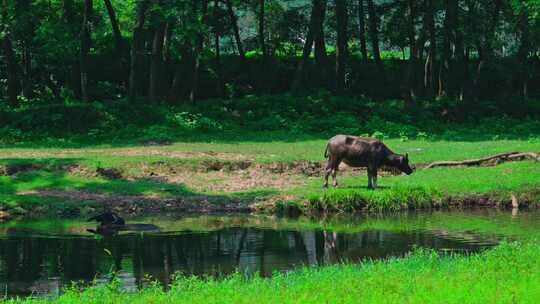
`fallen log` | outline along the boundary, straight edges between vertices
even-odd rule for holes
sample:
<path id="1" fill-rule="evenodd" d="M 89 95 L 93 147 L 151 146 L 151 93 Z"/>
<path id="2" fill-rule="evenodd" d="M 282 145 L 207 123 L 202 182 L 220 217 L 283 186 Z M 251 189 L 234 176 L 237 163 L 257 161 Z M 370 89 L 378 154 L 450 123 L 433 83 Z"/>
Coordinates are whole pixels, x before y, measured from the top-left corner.
<path id="1" fill-rule="evenodd" d="M 450 166 L 471 166 L 480 165 L 484 163 L 495 165 L 506 161 L 515 160 L 532 159 L 540 162 L 540 155 L 536 153 L 532 152 L 506 152 L 482 158 L 465 160 L 461 161 L 436 161 L 431 163 L 424 167 L 424 169 L 428 169 L 437 167 Z"/>

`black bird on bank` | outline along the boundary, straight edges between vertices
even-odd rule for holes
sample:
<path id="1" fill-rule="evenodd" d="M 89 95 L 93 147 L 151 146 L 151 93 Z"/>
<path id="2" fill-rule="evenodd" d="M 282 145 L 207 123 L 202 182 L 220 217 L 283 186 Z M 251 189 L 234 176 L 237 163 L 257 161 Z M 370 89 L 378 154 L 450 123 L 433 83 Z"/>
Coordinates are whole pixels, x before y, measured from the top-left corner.
<path id="1" fill-rule="evenodd" d="M 100 224 L 94 229 L 87 229 L 87 231 L 96 234 L 107 236 L 116 235 L 120 231 L 157 231 L 160 229 L 158 226 L 151 224 L 126 224 L 124 219 L 117 214 L 113 212 L 104 212 L 104 213 L 94 216 L 88 219 L 88 221 L 96 221 Z"/>
<path id="2" fill-rule="evenodd" d="M 88 221 L 96 221 L 100 223 L 100 225 L 116 225 L 121 226 L 125 225 L 125 220 L 117 214 L 113 212 L 105 212 L 103 213 L 95 216 L 88 219 Z"/>

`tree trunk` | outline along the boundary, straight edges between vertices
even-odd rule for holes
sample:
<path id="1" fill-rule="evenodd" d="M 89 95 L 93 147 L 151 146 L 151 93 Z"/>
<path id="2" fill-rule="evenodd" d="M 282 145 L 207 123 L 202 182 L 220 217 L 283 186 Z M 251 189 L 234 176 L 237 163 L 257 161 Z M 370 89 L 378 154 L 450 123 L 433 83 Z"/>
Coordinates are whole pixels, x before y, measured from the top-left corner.
<path id="1" fill-rule="evenodd" d="M 401 86 L 401 93 L 404 100 L 407 108 L 412 108 L 416 106 L 416 98 L 414 89 L 415 87 L 416 68 L 416 64 L 418 52 L 415 27 L 416 11 L 415 0 L 408 0 L 409 17 L 408 20 L 408 36 L 410 53 L 410 57 L 408 63 L 407 69 L 404 82 Z"/>
<path id="2" fill-rule="evenodd" d="M 220 35 L 219 27 L 214 29 L 215 55 L 215 65 L 217 80 L 217 93 L 220 98 L 225 98 L 225 90 L 223 82 L 221 63 Z M 219 8 L 219 0 L 214 0 L 214 22 L 219 23 L 219 16 L 218 12 Z"/>
<path id="3" fill-rule="evenodd" d="M 265 0 L 259 0 L 259 4 L 258 23 L 258 30 L 259 46 L 260 46 L 263 57 L 266 58 L 267 56 L 267 52 L 265 40 Z"/>
<path id="4" fill-rule="evenodd" d="M 439 68 L 438 83 L 438 91 L 437 95 L 440 97 L 448 95 L 448 86 L 450 69 L 451 57 L 451 43 L 456 42 L 457 20 L 457 13 L 459 2 L 458 0 L 445 0 L 445 7 L 446 11 L 444 25 L 444 30 L 443 49 L 440 70 Z"/>
<path id="5" fill-rule="evenodd" d="M 527 11 L 523 10 L 521 14 L 518 26 L 519 26 L 520 36 L 520 44 L 517 55 L 517 61 L 519 65 L 519 70 L 514 76 L 514 86 L 517 90 L 514 90 L 514 94 L 517 91 L 517 95 L 526 98 L 528 97 L 528 88 L 527 84 L 528 80 L 528 67 L 527 62 L 529 52 L 531 47 L 530 36 L 529 24 L 528 23 L 529 19 L 529 15 Z"/>
<path id="6" fill-rule="evenodd" d="M 5 59 L 7 67 L 7 87 L 8 99 L 9 103 L 13 106 L 17 105 L 17 98 L 19 93 L 21 89 L 19 77 L 19 69 L 20 69 L 16 60 L 16 56 L 9 36 L 5 35 L 1 41 Z"/>
<path id="7" fill-rule="evenodd" d="M 30 41 L 26 40 L 23 43 L 23 77 L 22 92 L 25 98 L 29 99 L 33 97 L 32 82 L 32 54 L 31 50 Z"/>
<path id="8" fill-rule="evenodd" d="M 465 45 L 464 33 L 458 29 L 459 25 L 456 24 L 455 29 L 455 40 L 457 68 L 459 81 L 459 100 L 462 101 L 470 100 L 472 95 L 473 86 L 472 81 L 472 77 L 470 69 L 470 61 L 471 47 Z M 468 19 L 472 16 L 474 18 L 475 10 L 475 2 L 467 1 L 469 14 Z M 477 32 L 476 23 L 473 22 L 471 25 L 471 32 Z M 456 9 L 457 12 L 457 6 Z"/>
<path id="9" fill-rule="evenodd" d="M 180 63 L 176 69 L 171 86 L 168 94 L 168 98 L 170 102 L 175 102 L 179 99 L 181 91 L 181 84 L 185 77 Z M 192 48 L 191 44 L 183 47 L 182 60 L 188 62 L 188 66 L 194 66 L 193 60 L 194 61 Z"/>
<path id="10" fill-rule="evenodd" d="M 220 37 L 219 32 L 215 32 L 215 64 L 216 68 L 217 84 L 217 91 L 218 95 L 221 99 L 225 97 L 224 91 L 225 93 L 223 82 L 221 63 L 220 39 Z"/>
<path id="11" fill-rule="evenodd" d="M 193 59 L 192 76 L 190 89 L 189 96 L 189 101 L 194 104 L 197 98 L 197 94 L 199 78 L 199 74 L 201 66 L 199 54 L 196 50 Z"/>
<path id="12" fill-rule="evenodd" d="M 123 38 L 120 30 L 117 17 L 113 6 L 110 0 L 104 0 L 107 11 L 111 25 L 111 29 L 113 34 L 115 47 L 115 54 L 118 60 L 116 64 L 119 69 L 119 71 L 123 77 L 124 81 L 123 86 L 127 89 L 129 82 L 129 76 L 128 71 L 129 69 L 127 59 L 127 50 L 126 43 Z"/>
<path id="13" fill-rule="evenodd" d="M 499 13 L 501 9 L 502 4 L 502 0 L 494 0 L 490 18 L 487 28 L 483 34 L 483 41 L 480 41 L 478 45 L 479 62 L 477 67 L 475 76 L 473 81 L 472 96 L 476 101 L 479 98 L 480 92 L 479 92 L 482 74 L 484 67 L 493 55 L 493 49 L 492 44 L 495 37 L 495 33 L 499 19 Z"/>
<path id="14" fill-rule="evenodd" d="M 110 21 L 113 35 L 115 43 L 116 52 L 118 56 L 122 56 L 123 52 L 123 40 L 114 8 L 112 5 L 111 0 L 104 0 Z"/>
<path id="15" fill-rule="evenodd" d="M 138 0 L 136 8 L 136 21 L 133 33 L 133 40 L 131 48 L 131 61 L 130 65 L 129 88 L 128 96 L 132 100 L 137 97 L 140 92 L 141 76 L 141 67 L 143 63 L 144 55 L 144 25 L 146 16 L 146 12 L 149 4 L 148 0 Z"/>
<path id="16" fill-rule="evenodd" d="M 160 85 L 162 82 L 161 74 L 163 62 L 163 51 L 165 31 L 166 22 L 160 22 L 154 32 L 152 47 L 150 71 L 149 96 L 152 101 L 157 101 L 160 96 Z"/>
<path id="17" fill-rule="evenodd" d="M 371 41 L 372 47 L 372 51 L 375 62 L 380 75 L 385 79 L 385 74 L 384 67 L 383 63 L 381 59 L 380 52 L 378 32 L 378 17 L 375 6 L 373 0 L 367 0 L 368 5 L 369 23 L 369 30 Z"/>
<path id="18" fill-rule="evenodd" d="M 165 27 L 164 32 L 163 53 L 163 60 L 165 64 L 169 64 L 171 60 L 170 51 L 171 40 L 173 31 L 173 22 L 169 21 L 167 21 Z"/>
<path id="19" fill-rule="evenodd" d="M 15 4 L 15 14 L 19 31 L 23 33 L 21 41 L 22 51 L 22 90 L 23 96 L 29 99 L 33 97 L 32 82 L 32 40 L 35 35 L 35 27 L 33 18 L 28 18 L 27 14 L 32 10 L 32 6 L 31 0 L 18 0 Z"/>
<path id="20" fill-rule="evenodd" d="M 93 0 L 85 0 L 84 3 L 83 16 L 83 20 L 81 34 L 80 66 L 81 88 L 81 97 L 84 102 L 89 102 L 88 81 L 88 76 L 89 56 L 91 41 L 91 22 L 93 6 Z"/>
<path id="21" fill-rule="evenodd" d="M 75 56 L 75 58 L 68 60 L 67 64 L 70 68 L 66 70 L 64 77 L 65 78 L 63 86 L 67 87 L 73 91 L 76 96 L 80 96 L 80 77 L 79 58 Z M 76 22 L 75 15 L 74 0 L 64 0 L 62 10 L 62 20 L 65 27 L 69 32 L 69 35 L 75 38 L 79 36 L 80 34 L 79 30 L 74 26 Z"/>
<path id="22" fill-rule="evenodd" d="M 460 89 L 459 100 L 462 101 L 469 100 L 471 93 L 471 78 L 469 69 L 470 47 L 465 48 L 465 46 L 460 53 L 458 53 L 459 72 L 461 73 Z"/>
<path id="23" fill-rule="evenodd" d="M 330 74 L 328 70 L 328 58 L 326 48 L 324 30 L 324 23 L 326 15 L 327 0 L 314 0 L 313 2 L 314 8 L 318 14 L 314 15 L 317 17 L 314 23 L 314 30 L 313 34 L 314 44 L 315 61 L 320 70 L 317 81 L 317 85 L 325 87 L 328 85 L 328 75 Z"/>
<path id="24" fill-rule="evenodd" d="M 240 34 L 237 17 L 235 14 L 232 4 L 231 0 L 225 0 L 226 5 L 234 35 L 235 40 L 239 55 L 242 62 L 245 62 L 245 53 L 243 45 Z"/>
<path id="25" fill-rule="evenodd" d="M 335 79 L 336 83 L 335 88 L 337 94 L 343 94 L 345 87 L 345 69 L 347 53 L 347 21 L 348 17 L 346 1 L 344 0 L 336 0 L 335 7 L 336 11 L 337 27 L 337 33 L 336 56 L 336 70 Z"/>
<path id="26" fill-rule="evenodd" d="M 304 70 L 312 50 L 314 39 L 314 33 L 316 25 L 317 19 L 317 11 L 316 0 L 313 1 L 310 19 L 310 23 L 308 31 L 304 45 L 301 59 L 296 70 L 294 81 L 292 87 L 292 91 L 297 91 L 301 90 L 304 86 Z"/>
<path id="27" fill-rule="evenodd" d="M 198 84 L 201 65 L 200 57 L 203 50 L 204 42 L 204 34 L 201 30 L 197 35 L 197 39 L 193 56 L 193 63 L 192 78 L 189 96 L 190 103 L 194 103 L 197 97 Z M 202 9 L 201 7 L 202 23 L 207 24 L 208 18 L 207 14 L 208 6 L 208 0 L 202 0 Z M 194 13 L 197 14 L 198 12 L 197 8 L 197 4 L 200 0 L 194 0 L 193 3 Z"/>
<path id="28" fill-rule="evenodd" d="M 427 28 L 429 36 L 429 47 L 427 56 L 425 64 L 424 83 L 424 87 L 428 95 L 431 96 L 434 94 L 435 85 L 434 76 L 434 61 L 436 57 L 436 36 L 434 18 L 434 5 L 433 0 L 426 0 L 425 25 Z"/>
<path id="29" fill-rule="evenodd" d="M 327 56 L 325 40 L 324 29 L 324 23 L 326 12 L 327 0 L 314 0 L 314 5 L 318 13 L 317 16 L 314 34 L 315 50 L 315 59 L 317 64 L 325 66 L 327 62 Z"/>
<path id="30" fill-rule="evenodd" d="M 64 20 L 67 24 L 73 24 L 74 22 L 74 5 L 73 0 L 64 0 L 63 3 L 63 14 L 62 16 Z"/>
<path id="31" fill-rule="evenodd" d="M 358 7 L 359 29 L 359 33 L 360 49 L 362 56 L 362 60 L 365 64 L 366 63 L 368 62 L 368 58 L 366 42 L 365 23 L 364 1 L 362 0 L 358 0 Z"/>

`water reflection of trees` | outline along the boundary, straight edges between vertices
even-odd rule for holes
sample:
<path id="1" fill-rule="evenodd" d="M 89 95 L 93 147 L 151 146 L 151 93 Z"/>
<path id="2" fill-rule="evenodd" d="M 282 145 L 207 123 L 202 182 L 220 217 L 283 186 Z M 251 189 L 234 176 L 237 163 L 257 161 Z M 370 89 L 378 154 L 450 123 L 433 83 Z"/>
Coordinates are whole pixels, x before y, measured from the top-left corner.
<path id="1" fill-rule="evenodd" d="M 100 239 L 80 237 L 57 238 L 9 236 L 5 239 L 0 240 L 0 284 L 4 284 L 9 294 L 24 294 L 40 292 L 58 292 L 58 287 L 71 281 L 90 281 L 96 278 L 102 278 L 112 270 L 118 271 L 128 289 L 143 286 L 145 276 L 149 276 L 167 285 L 172 275 L 179 271 L 186 275 L 217 276 L 234 272 L 257 273 L 267 277 L 274 271 L 286 270 L 298 265 L 316 265 L 332 263 L 344 260 L 355 261 L 364 258 L 378 258 L 390 255 L 400 255 L 409 251 L 414 244 L 436 248 L 455 248 L 476 249 L 475 244 L 461 243 L 457 240 L 419 232 L 396 233 L 383 231 L 369 231 L 353 234 L 340 234 L 330 231 L 311 230 L 299 231 L 281 231 L 239 228 L 231 228 L 207 233 L 153 234 L 130 234 Z"/>

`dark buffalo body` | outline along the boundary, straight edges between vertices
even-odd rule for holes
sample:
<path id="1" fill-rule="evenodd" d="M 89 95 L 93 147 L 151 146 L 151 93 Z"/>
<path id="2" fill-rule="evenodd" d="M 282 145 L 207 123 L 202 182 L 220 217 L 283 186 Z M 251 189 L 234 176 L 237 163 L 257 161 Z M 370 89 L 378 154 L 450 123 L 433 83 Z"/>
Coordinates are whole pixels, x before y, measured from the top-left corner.
<path id="1" fill-rule="evenodd" d="M 368 188 L 375 188 L 377 185 L 377 170 L 383 166 L 394 167 L 407 174 L 411 174 L 413 170 L 409 164 L 408 155 L 400 155 L 393 152 L 383 143 L 379 139 L 361 137 L 346 135 L 337 135 L 330 139 L 327 145 L 325 155 L 328 159 L 328 162 L 325 173 L 325 182 L 324 186 L 328 187 L 328 178 L 331 173 L 334 183 L 334 187 L 337 186 L 336 176 L 340 163 L 343 162 L 352 167 L 366 167 L 368 170 Z"/>

